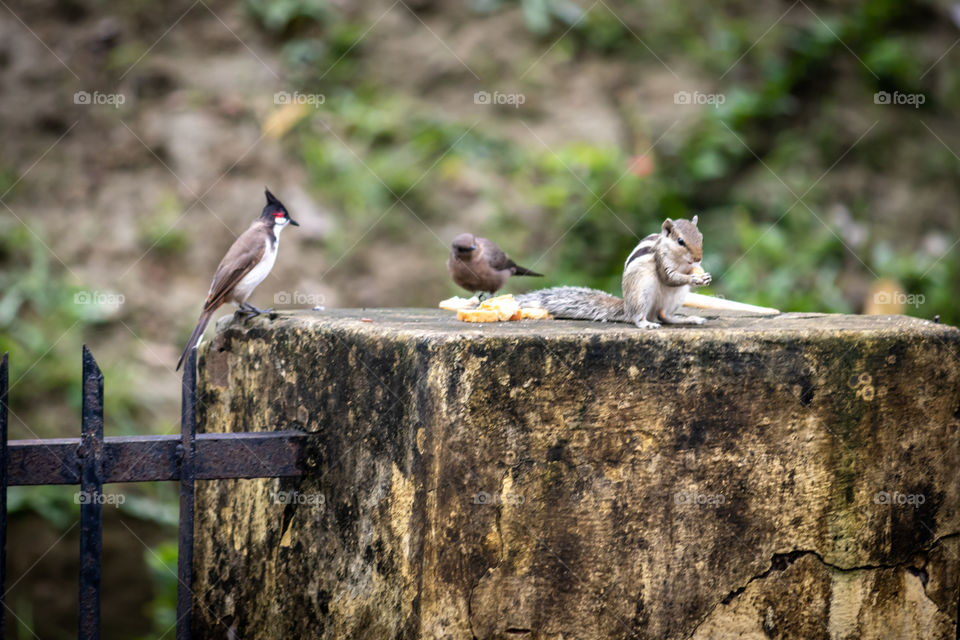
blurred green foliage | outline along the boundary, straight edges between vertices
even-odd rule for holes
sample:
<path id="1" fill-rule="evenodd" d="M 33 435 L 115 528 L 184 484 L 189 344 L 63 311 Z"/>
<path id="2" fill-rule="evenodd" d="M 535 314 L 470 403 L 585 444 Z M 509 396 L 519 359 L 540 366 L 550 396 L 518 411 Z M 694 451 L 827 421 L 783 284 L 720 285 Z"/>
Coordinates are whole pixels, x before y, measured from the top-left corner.
<path id="1" fill-rule="evenodd" d="M 93 291 L 69 284 L 62 265 L 55 261 L 42 238 L 15 219 L 3 218 L 0 222 L 0 353 L 10 351 L 10 419 L 11 437 L 60 437 L 77 434 L 81 396 L 81 352 L 84 336 L 95 335 L 99 327 L 114 321 L 123 308 L 117 293 Z M 124 363 L 99 362 L 106 378 L 105 410 L 110 426 L 122 433 L 142 432 L 144 420 L 152 417 L 140 404 L 135 379 L 125 373 Z M 21 413 L 34 419 L 27 426 L 19 417 Z M 50 405 L 50 397 L 58 398 L 57 406 Z"/>
<path id="2" fill-rule="evenodd" d="M 68 491 L 63 486 L 46 486 L 27 486 L 9 487 L 8 492 L 8 511 L 11 515 L 19 513 L 33 512 L 44 517 L 58 530 L 65 531 L 80 518 L 80 505 L 75 487 Z M 155 483 L 148 483 L 124 487 L 112 484 L 111 493 L 123 493 L 124 501 L 121 507 L 124 513 L 144 521 L 155 523 L 175 532 L 178 520 L 178 509 L 176 505 L 177 490 L 173 484 Z"/>
<path id="3" fill-rule="evenodd" d="M 170 540 L 145 551 L 144 557 L 150 570 L 154 592 L 154 598 L 151 602 L 147 616 L 153 620 L 154 628 L 152 633 L 142 639 L 149 640 L 170 635 L 175 628 L 177 620 L 176 609 L 178 578 L 177 568 L 178 545 L 176 540 Z"/>
<path id="4" fill-rule="evenodd" d="M 154 213 L 143 220 L 139 230 L 140 242 L 144 250 L 154 254 L 161 259 L 168 259 L 173 256 L 184 253 L 190 245 L 190 238 L 187 230 L 176 228 L 176 224 L 184 209 L 183 205 L 174 193 L 166 193 L 160 200 L 160 205 Z"/>
<path id="5" fill-rule="evenodd" d="M 245 0 L 244 4 L 250 17 L 268 30 L 276 34 L 290 34 L 315 22 L 324 22 L 329 16 L 331 12 L 330 2 L 326 0 Z"/>

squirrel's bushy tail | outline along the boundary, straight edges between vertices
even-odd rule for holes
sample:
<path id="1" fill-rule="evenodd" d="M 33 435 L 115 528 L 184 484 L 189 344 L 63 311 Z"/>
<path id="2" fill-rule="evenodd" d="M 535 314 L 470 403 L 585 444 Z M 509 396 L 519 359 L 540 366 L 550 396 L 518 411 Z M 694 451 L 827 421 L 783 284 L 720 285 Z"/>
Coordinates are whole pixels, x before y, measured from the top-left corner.
<path id="1" fill-rule="evenodd" d="M 582 287 L 565 286 L 538 290 L 514 297 L 522 307 L 533 307 L 545 309 L 556 318 L 601 321 L 632 322 L 627 317 L 623 300 L 599 290 Z"/>

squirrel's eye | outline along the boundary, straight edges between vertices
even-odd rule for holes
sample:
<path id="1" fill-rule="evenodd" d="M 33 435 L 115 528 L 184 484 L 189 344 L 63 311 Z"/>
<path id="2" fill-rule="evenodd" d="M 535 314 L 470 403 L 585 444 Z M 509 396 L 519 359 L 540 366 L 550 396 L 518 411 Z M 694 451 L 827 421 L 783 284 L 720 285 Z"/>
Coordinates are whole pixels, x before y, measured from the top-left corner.
<path id="1" fill-rule="evenodd" d="M 677 241 L 680 246 L 685 246 L 685 243 L 683 239 L 679 237 Z"/>

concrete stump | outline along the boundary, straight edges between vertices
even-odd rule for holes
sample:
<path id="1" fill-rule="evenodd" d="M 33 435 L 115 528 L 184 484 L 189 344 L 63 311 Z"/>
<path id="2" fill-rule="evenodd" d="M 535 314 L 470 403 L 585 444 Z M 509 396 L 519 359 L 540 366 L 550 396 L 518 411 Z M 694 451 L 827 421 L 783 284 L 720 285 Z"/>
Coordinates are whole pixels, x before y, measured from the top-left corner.
<path id="1" fill-rule="evenodd" d="M 641 330 L 629 325 L 562 321 L 529 321 L 480 326 L 459 323 L 445 311 L 401 309 L 294 312 L 223 324 L 201 353 L 199 425 L 207 433 L 299 428 L 311 434 L 307 475 L 301 479 L 198 482 L 195 603 L 195 633 L 208 638 L 694 639 L 751 638 L 956 638 L 960 563 L 960 330 L 906 317 L 787 314 L 774 318 L 720 316 L 702 327 Z"/>

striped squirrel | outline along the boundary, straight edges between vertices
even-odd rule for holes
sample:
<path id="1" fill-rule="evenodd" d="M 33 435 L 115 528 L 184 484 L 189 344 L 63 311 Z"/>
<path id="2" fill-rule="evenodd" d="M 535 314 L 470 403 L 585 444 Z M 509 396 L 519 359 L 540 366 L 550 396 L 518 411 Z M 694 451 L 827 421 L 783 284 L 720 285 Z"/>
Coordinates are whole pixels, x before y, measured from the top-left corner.
<path id="1" fill-rule="evenodd" d="M 675 315 L 692 286 L 708 285 L 712 279 L 708 272 L 694 273 L 702 258 L 702 234 L 697 227 L 698 216 L 691 219 L 664 220 L 660 233 L 644 237 L 627 258 L 622 279 L 623 299 L 598 290 L 581 287 L 558 287 L 530 292 L 515 297 L 522 307 L 541 307 L 557 318 L 603 321 L 631 322 L 642 328 L 659 328 L 661 323 L 676 324 L 701 324 L 706 321 L 702 317 Z"/>

